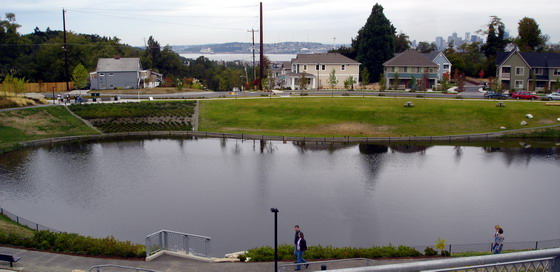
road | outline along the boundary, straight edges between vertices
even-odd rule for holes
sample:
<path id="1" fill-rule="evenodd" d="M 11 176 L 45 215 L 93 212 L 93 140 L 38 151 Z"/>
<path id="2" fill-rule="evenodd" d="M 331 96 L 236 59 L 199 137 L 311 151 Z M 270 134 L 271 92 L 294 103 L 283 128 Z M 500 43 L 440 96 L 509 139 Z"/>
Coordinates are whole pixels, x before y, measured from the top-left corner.
<path id="1" fill-rule="evenodd" d="M 263 92 L 259 91 L 255 92 L 239 92 L 235 93 L 231 92 L 188 92 L 168 94 L 144 94 L 140 95 L 134 94 L 112 94 L 106 93 L 102 94 L 102 97 L 111 97 L 118 96 L 122 99 L 147 99 L 151 97 L 155 99 L 169 99 L 173 98 L 178 99 L 191 99 L 202 98 L 204 99 L 226 97 L 224 98 L 247 97 L 261 97 L 270 96 L 271 94 L 267 92 Z M 340 96 L 346 94 L 350 96 L 378 96 L 382 92 L 374 91 L 355 91 L 337 90 L 333 91 L 329 90 L 312 90 L 304 92 L 309 95 L 330 96 Z M 457 94 L 448 94 L 425 92 L 383 92 L 384 96 L 409 97 L 416 97 L 420 95 L 425 97 L 442 98 L 453 98 L 457 97 Z M 483 93 L 478 91 L 481 85 L 470 85 L 466 84 L 465 91 L 460 95 L 464 98 L 483 98 Z M 299 91 L 289 91 L 273 92 L 273 96 L 298 96 L 303 92 Z M 43 93 L 47 99 L 52 99 L 52 93 Z M 78 91 L 72 91 L 71 95 L 77 94 Z"/>

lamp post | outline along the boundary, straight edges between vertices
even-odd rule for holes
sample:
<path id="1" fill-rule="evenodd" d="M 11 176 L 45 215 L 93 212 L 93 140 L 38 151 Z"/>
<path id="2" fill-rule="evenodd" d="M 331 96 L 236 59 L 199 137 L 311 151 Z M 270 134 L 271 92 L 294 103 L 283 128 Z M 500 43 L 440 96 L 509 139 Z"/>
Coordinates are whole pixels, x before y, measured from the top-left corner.
<path id="1" fill-rule="evenodd" d="M 278 258 L 277 239 L 277 219 L 278 209 L 276 208 L 270 208 L 271 212 L 274 213 L 274 256 L 275 272 L 278 272 Z"/>

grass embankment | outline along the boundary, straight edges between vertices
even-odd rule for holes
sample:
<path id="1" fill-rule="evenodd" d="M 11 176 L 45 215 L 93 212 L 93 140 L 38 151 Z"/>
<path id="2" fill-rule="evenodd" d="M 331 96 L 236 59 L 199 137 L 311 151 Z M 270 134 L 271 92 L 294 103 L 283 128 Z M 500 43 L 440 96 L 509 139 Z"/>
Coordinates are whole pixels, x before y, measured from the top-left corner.
<path id="1" fill-rule="evenodd" d="M 61 106 L 50 106 L 52 107 L 33 108 L 9 111 L 4 112 L 0 112 L 0 151 L 4 149 L 8 149 L 20 142 L 54 137 L 99 134 L 88 126 L 81 120 L 72 115 L 67 109 Z"/>
<path id="2" fill-rule="evenodd" d="M 196 102 L 192 101 L 156 102 L 129 103 L 73 105 L 69 107 L 74 113 L 87 120 L 102 131 L 106 133 L 116 132 L 143 131 L 165 131 L 192 130 L 192 119 Z"/>
<path id="3" fill-rule="evenodd" d="M 199 130 L 213 132 L 322 137 L 335 136 L 376 137 L 420 136 L 455 135 L 494 132 L 500 131 L 501 126 L 511 129 L 546 126 L 558 123 L 556 119 L 560 117 L 560 107 L 545 106 L 546 103 L 522 101 L 506 101 L 506 107 L 496 107 L 496 101 L 454 100 L 399 98 L 374 98 L 300 98 L 217 100 L 200 102 L 199 115 Z M 414 107 L 408 108 L 403 106 L 406 101 L 414 102 Z M 533 119 L 524 118 L 527 113 L 534 115 Z M 527 127 L 519 124 L 524 120 L 528 122 Z"/>
<path id="4" fill-rule="evenodd" d="M 48 102 L 44 99 L 33 99 L 20 96 L 15 96 L 11 95 L 13 96 L 0 97 L 0 109 L 9 108 L 14 108 L 28 106 L 33 106 L 39 104 L 48 104 Z"/>
<path id="5" fill-rule="evenodd" d="M 0 215 L 0 245 L 13 246 L 44 250 L 56 252 L 96 256 L 115 257 L 124 257 L 141 258 L 145 256 L 145 247 L 142 245 L 134 244 L 128 241 L 118 241 L 112 237 L 100 238 L 96 238 L 70 233 L 56 233 L 48 231 L 36 231 L 28 228 L 15 222 L 3 215 Z"/>

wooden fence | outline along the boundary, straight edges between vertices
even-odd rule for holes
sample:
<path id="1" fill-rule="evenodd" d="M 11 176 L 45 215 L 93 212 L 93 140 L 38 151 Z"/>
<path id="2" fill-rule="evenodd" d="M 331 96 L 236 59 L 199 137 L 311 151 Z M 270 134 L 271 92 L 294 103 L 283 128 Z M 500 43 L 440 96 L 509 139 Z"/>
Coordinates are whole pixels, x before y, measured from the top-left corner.
<path id="1" fill-rule="evenodd" d="M 40 83 L 26 83 L 25 86 L 26 90 L 24 91 L 27 93 L 31 92 L 50 93 L 54 91 L 55 92 L 59 92 L 68 91 L 66 87 L 66 82 L 44 82 Z M 74 83 L 70 81 L 69 84 L 70 90 L 74 89 Z M 2 90 L 2 85 L 4 84 L 0 84 L 0 90 Z"/>

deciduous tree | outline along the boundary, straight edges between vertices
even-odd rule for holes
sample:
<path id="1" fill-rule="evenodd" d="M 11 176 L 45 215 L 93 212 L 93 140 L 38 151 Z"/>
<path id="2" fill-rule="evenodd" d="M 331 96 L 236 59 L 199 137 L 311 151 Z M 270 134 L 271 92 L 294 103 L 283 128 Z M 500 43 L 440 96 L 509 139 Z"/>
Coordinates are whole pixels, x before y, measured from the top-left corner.
<path id="1" fill-rule="evenodd" d="M 74 69 L 72 73 L 72 81 L 74 82 L 74 86 L 79 89 L 84 89 L 87 85 L 87 81 L 89 74 L 85 67 L 80 63 Z"/>
<path id="2" fill-rule="evenodd" d="M 548 40 L 548 36 L 542 34 L 538 24 L 533 18 L 525 17 L 520 20 L 518 26 L 518 30 L 519 36 L 515 40 L 515 42 L 521 51 L 532 52 L 541 52 L 545 49 L 546 43 Z"/>
<path id="3" fill-rule="evenodd" d="M 335 70 L 334 67 L 330 73 L 329 77 L 328 82 L 332 90 L 338 83 L 338 79 L 337 79 Z"/>

